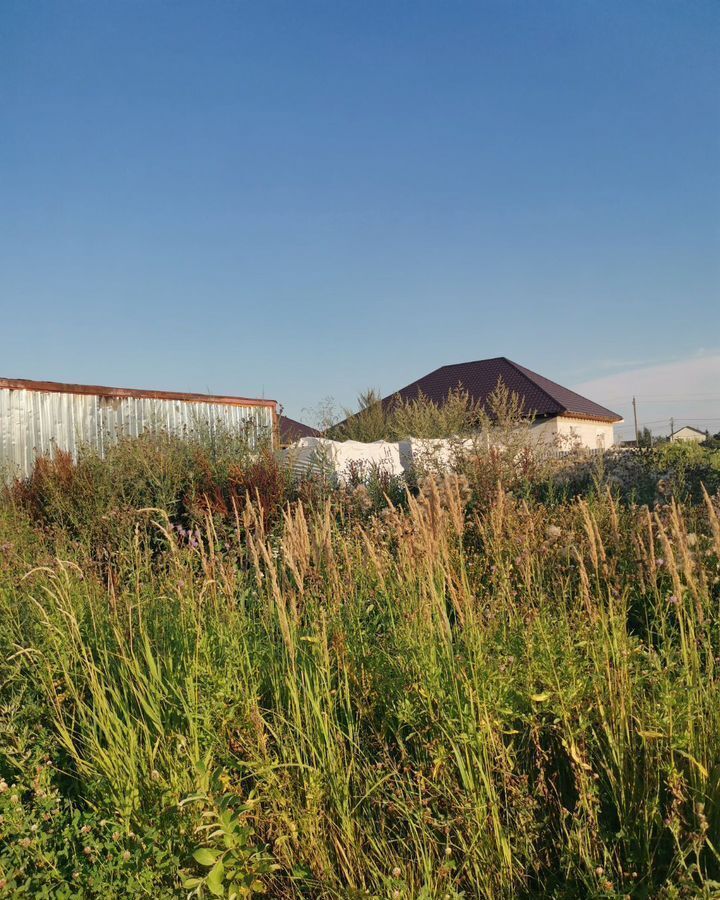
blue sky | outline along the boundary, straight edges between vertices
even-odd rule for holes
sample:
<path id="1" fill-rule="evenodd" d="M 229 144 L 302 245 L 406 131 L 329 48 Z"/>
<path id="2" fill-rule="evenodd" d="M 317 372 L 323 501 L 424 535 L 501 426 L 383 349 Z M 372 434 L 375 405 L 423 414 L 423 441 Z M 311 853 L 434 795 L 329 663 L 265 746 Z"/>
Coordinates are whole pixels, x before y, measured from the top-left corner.
<path id="1" fill-rule="evenodd" d="M 686 417 L 720 428 L 720 8 L 718 2 L 590 2 L 299 2 L 32 2 L 5 0 L 0 11 L 0 375 L 272 397 L 300 418 L 329 395 L 346 405 L 367 385 L 389 392 L 443 364 L 504 354 L 568 386 L 591 386 L 595 398 L 625 413 L 633 390 L 657 398 L 641 407 L 641 418 Z M 651 367 L 671 373 L 669 387 L 654 388 Z"/>

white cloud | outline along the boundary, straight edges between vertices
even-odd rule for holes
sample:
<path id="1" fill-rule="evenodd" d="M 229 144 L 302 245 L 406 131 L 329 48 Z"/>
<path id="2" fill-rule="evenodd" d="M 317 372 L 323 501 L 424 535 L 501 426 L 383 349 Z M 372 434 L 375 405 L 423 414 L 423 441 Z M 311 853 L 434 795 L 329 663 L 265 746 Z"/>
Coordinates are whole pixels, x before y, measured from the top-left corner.
<path id="1" fill-rule="evenodd" d="M 670 417 L 674 418 L 676 428 L 686 424 L 714 433 L 720 431 L 720 352 L 705 352 L 688 359 L 627 370 L 589 380 L 575 386 L 578 392 L 624 416 L 625 422 L 616 432 L 619 438 L 631 437 L 633 430 L 632 397 L 636 396 L 639 427 L 646 425 L 656 434 L 668 434 Z"/>

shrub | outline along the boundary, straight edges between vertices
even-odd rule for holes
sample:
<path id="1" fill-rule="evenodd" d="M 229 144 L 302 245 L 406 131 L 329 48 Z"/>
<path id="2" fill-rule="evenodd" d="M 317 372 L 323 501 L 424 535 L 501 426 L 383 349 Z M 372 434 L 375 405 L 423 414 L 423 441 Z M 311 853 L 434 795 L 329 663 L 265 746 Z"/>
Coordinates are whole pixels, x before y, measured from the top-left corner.
<path id="1" fill-rule="evenodd" d="M 476 427 L 479 415 L 479 407 L 471 399 L 468 393 L 459 388 L 450 391 L 443 404 L 437 404 L 422 394 L 413 399 L 406 399 L 396 396 L 383 403 L 376 391 L 369 389 L 358 397 L 358 411 L 344 410 L 345 421 L 327 430 L 327 434 L 331 439 L 370 442 L 379 440 L 398 441 L 409 437 L 426 438 L 443 438 L 467 433 Z"/>

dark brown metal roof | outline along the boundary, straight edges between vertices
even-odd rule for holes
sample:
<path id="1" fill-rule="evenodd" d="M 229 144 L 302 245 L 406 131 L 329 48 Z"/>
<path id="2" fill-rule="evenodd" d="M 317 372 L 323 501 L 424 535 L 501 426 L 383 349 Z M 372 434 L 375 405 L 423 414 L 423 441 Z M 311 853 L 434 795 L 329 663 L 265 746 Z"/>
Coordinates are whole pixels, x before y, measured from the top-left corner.
<path id="1" fill-rule="evenodd" d="M 280 439 L 281 445 L 289 445 L 302 438 L 307 437 L 320 437 L 320 431 L 298 421 L 283 415 L 279 415 L 278 420 Z"/>
<path id="2" fill-rule="evenodd" d="M 383 400 L 386 404 L 398 395 L 405 400 L 415 400 L 420 393 L 438 405 L 444 403 L 450 391 L 460 388 L 468 393 L 474 402 L 484 405 L 500 379 L 509 390 L 517 394 L 524 403 L 523 411 L 527 415 L 539 418 L 561 416 L 569 416 L 607 422 L 623 421 L 620 415 L 504 357 L 489 359 L 444 366 L 408 385 Z"/>
<path id="3" fill-rule="evenodd" d="M 129 389 L 94 385 L 83 385 L 20 379 L 10 379 L 0 378 L 0 388 L 44 392 L 52 392 L 89 395 L 110 398 L 126 398 L 130 397 L 166 400 L 174 400 L 243 406 L 276 407 L 278 403 L 273 400 L 244 398 L 244 397 L 172 392 L 152 390 Z"/>

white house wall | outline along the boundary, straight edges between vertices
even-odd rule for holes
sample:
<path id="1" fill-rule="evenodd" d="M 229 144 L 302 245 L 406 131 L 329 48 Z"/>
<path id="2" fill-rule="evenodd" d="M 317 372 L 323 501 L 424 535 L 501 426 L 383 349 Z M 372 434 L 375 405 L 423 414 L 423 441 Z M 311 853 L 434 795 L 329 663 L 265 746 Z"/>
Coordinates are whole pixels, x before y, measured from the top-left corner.
<path id="1" fill-rule="evenodd" d="M 671 437 L 671 442 L 686 441 L 701 443 L 705 442 L 707 436 L 704 434 L 688 427 L 684 427 L 673 433 Z"/>
<path id="2" fill-rule="evenodd" d="M 561 449 L 565 449 L 562 444 L 566 443 L 571 446 L 575 444 L 588 449 L 609 449 L 614 443 L 614 426 L 610 423 L 606 423 L 567 417 L 557 417 L 557 432 Z"/>
<path id="3" fill-rule="evenodd" d="M 533 433 L 539 441 L 555 443 L 559 450 L 569 450 L 575 447 L 595 450 L 600 449 L 608 449 L 614 445 L 614 424 L 565 416 L 541 421 L 533 425 Z"/>

